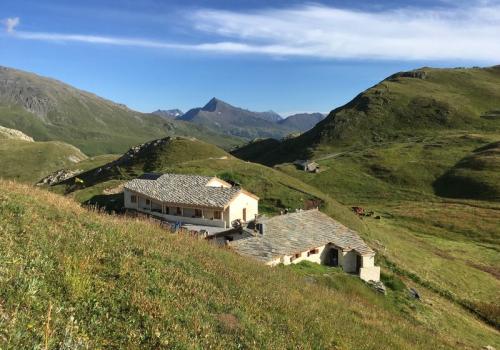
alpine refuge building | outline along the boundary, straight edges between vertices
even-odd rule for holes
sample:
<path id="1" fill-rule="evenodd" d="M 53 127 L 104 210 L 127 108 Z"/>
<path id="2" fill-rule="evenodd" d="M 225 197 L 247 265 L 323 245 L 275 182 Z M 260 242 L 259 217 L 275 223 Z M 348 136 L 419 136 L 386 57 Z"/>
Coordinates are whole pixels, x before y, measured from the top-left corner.
<path id="1" fill-rule="evenodd" d="M 208 239 L 219 245 L 227 245 L 239 254 L 258 260 L 270 266 L 282 264 L 286 265 L 303 261 L 309 261 L 325 265 L 341 267 L 345 272 L 356 274 L 364 281 L 380 281 L 380 267 L 374 265 L 375 253 L 360 237 L 357 233 L 316 209 L 263 218 L 258 216 L 258 197 L 241 188 L 216 177 L 176 174 L 146 174 L 130 181 L 124 185 L 124 208 L 144 213 L 203 234 Z"/>
<path id="2" fill-rule="evenodd" d="M 359 236 L 356 232 L 350 229 L 316 209 L 302 211 L 258 220 L 245 228 L 246 238 L 229 241 L 226 243 L 239 254 L 253 258 L 271 266 L 282 264 L 286 265 L 299 262 L 304 260 L 326 265 L 341 267 L 345 272 L 357 274 L 363 281 L 380 281 L 380 267 L 374 265 L 375 253 Z"/>
<path id="3" fill-rule="evenodd" d="M 234 186 L 227 182 L 216 177 L 178 174 L 146 174 L 130 181 L 124 185 L 124 207 L 153 215 L 167 221 L 222 228 L 231 228 L 234 222 L 238 220 L 243 223 L 254 220 L 258 213 L 258 197 L 238 186 Z"/>

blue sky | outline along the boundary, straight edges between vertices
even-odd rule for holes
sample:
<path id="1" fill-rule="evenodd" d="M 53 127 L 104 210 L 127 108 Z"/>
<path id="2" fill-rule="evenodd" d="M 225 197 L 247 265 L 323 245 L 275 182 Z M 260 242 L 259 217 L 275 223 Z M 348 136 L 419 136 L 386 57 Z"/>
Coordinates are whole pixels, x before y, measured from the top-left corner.
<path id="1" fill-rule="evenodd" d="M 263 1 L 257 0 L 235 1 L 210 0 L 156 1 L 46 1 L 1 0 L 0 9 L 0 65 L 22 69 L 58 79 L 141 111 L 170 108 L 187 109 L 205 104 L 213 96 L 242 107 L 254 110 L 274 110 L 285 115 L 305 111 L 327 112 L 351 99 L 358 93 L 394 72 L 424 66 L 444 67 L 500 64 L 500 2 L 484 0 L 403 1 L 399 0 L 371 1 Z"/>

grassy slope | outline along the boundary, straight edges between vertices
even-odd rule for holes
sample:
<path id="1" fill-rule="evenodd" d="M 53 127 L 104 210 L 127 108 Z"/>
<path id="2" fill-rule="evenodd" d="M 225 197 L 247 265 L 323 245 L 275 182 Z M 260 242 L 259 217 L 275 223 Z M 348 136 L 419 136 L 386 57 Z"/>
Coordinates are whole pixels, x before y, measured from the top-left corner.
<path id="1" fill-rule="evenodd" d="M 319 162 L 324 171 L 318 174 L 307 174 L 298 170 L 292 165 L 282 164 L 279 169 L 311 185 L 324 190 L 326 194 L 346 205 L 361 205 L 375 211 L 382 216 L 382 220 L 366 219 L 366 236 L 379 251 L 407 274 L 415 274 L 423 283 L 450 295 L 454 299 L 464 304 L 470 305 L 493 322 L 500 322 L 499 298 L 500 234 L 498 223 L 500 219 L 500 205 L 495 202 L 455 200 L 441 198 L 434 195 L 433 183 L 462 158 L 474 150 L 498 138 L 498 135 L 481 135 L 460 134 L 436 138 L 429 137 L 418 142 L 407 142 L 368 148 Z"/>
<path id="2" fill-rule="evenodd" d="M 1 161 L 0 174 L 0 178 L 13 179 L 20 181 L 33 183 L 54 171 L 63 168 L 69 167 L 74 165 L 75 161 L 88 159 L 80 150 L 73 146 L 60 142 L 31 142 L 11 139 L 9 140 L 0 140 L 0 157 Z"/>
<path id="3" fill-rule="evenodd" d="M 460 198 L 486 199 L 500 201 L 500 140 L 474 150 L 474 152 L 460 160 L 457 164 L 434 182 L 434 186 L 437 193 L 443 196 Z"/>
<path id="4" fill-rule="evenodd" d="M 431 138 L 419 143 L 398 143 L 388 147 L 372 148 L 320 162 L 324 170 L 318 174 L 309 174 L 296 170 L 291 164 L 278 167 L 282 172 L 257 164 L 241 161 L 229 156 L 225 159 L 208 159 L 208 154 L 196 158 L 196 146 L 207 149 L 202 143 L 196 144 L 189 140 L 177 140 L 157 154 L 163 162 L 159 163 L 157 158 L 149 159 L 149 163 L 140 161 L 107 178 L 101 178 L 93 186 L 76 190 L 73 194 L 78 201 L 102 204 L 110 203 L 120 205 L 120 195 L 102 195 L 105 191 L 120 185 L 124 180 L 141 174 L 145 168 L 156 171 L 216 175 L 236 181 L 261 197 L 261 211 L 273 212 L 285 207 L 294 208 L 301 207 L 306 199 L 320 198 L 325 204 L 323 209 L 330 215 L 357 230 L 375 246 L 383 257 L 381 264 L 387 259 L 405 272 L 414 273 L 436 290 L 449 294 L 459 303 L 466 304 L 494 322 L 498 322 L 498 313 L 494 306 L 499 302 L 496 292 L 500 285 L 497 279 L 499 241 L 497 224 L 499 207 L 487 203 L 475 204 L 471 212 L 470 203 L 448 203 L 433 195 L 432 182 L 464 155 L 489 140 L 475 135 L 457 135 L 435 140 Z M 348 205 L 363 205 L 374 209 L 383 214 L 384 220 L 359 220 L 336 200 Z M 212 155 L 220 158 L 221 153 L 217 152 Z M 194 153 L 181 152 L 188 149 Z M 461 279 L 456 278 L 461 270 Z"/>
<path id="5" fill-rule="evenodd" d="M 0 183 L 0 225 L 2 229 L 0 240 L 0 347 L 11 348 L 161 348 L 268 348 L 409 349 L 474 348 L 487 345 L 499 346 L 497 334 L 441 298 L 424 295 L 429 302 L 418 303 L 409 299 L 396 288 L 385 298 L 371 291 L 359 280 L 332 270 L 318 271 L 306 265 L 297 273 L 284 268 L 271 269 L 188 237 L 169 234 L 147 223 L 96 214 L 85 210 L 65 198 L 40 190 L 4 181 Z"/>
<path id="6" fill-rule="evenodd" d="M 21 71 L 10 69 L 0 69 L 0 125 L 20 130 L 39 141 L 57 140 L 72 144 L 79 148 L 88 155 L 119 153 L 123 152 L 131 146 L 152 139 L 174 134 L 195 136 L 224 147 L 229 148 L 241 141 L 185 122 L 170 121 L 156 115 L 139 113 L 90 93 L 76 89 L 58 81 Z M 34 100 L 41 104 L 39 115 L 31 113 L 24 109 L 22 104 Z M 21 95 L 12 97 L 16 93 Z"/>
<path id="7" fill-rule="evenodd" d="M 254 140 L 231 151 L 231 154 L 241 159 L 248 160 L 254 160 L 259 159 L 260 156 L 265 154 L 269 152 L 275 148 L 280 146 L 280 141 L 271 138 L 259 139 Z"/>

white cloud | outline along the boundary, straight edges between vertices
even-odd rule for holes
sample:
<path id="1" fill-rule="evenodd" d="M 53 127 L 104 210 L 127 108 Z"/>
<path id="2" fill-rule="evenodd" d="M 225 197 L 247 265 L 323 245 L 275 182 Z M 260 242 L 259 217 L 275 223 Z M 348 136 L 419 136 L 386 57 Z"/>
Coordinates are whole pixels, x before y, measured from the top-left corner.
<path id="1" fill-rule="evenodd" d="M 15 27 L 19 25 L 20 21 L 19 17 L 15 17 L 13 18 L 6 18 L 6 19 L 2 21 L 5 26 L 6 30 L 8 33 L 12 33 L 15 29 Z"/>
<path id="2" fill-rule="evenodd" d="M 307 5 L 282 9 L 268 9 L 251 12 L 243 12 L 203 9 L 185 14 L 185 23 L 191 28 L 212 38 L 212 42 L 188 43 L 177 43 L 145 39 L 72 34 L 13 31 L 19 22 L 19 18 L 5 20 L 7 31 L 16 37 L 23 39 L 65 42 L 82 42 L 95 44 L 197 51 L 232 54 L 256 54 L 277 57 L 299 56 L 329 59 L 341 58 L 398 60 L 469 60 L 491 62 L 500 62 L 500 4 L 495 1 L 480 1 L 468 6 L 434 9 L 405 8 L 373 12 L 342 9 L 318 5 Z"/>
<path id="3" fill-rule="evenodd" d="M 294 8 L 274 10 L 265 10 L 252 13 L 240 13 L 228 11 L 208 10 L 200 10 L 191 15 L 197 29 L 257 48 L 264 49 L 277 55 L 296 55 L 332 58 L 405 59 L 409 60 L 422 59 L 474 59 L 492 61 L 500 61 L 500 6 L 496 5 L 477 6 L 473 8 L 464 8 L 441 10 L 426 10 L 411 8 L 378 12 L 366 12 L 341 9 L 317 5 L 310 5 Z"/>

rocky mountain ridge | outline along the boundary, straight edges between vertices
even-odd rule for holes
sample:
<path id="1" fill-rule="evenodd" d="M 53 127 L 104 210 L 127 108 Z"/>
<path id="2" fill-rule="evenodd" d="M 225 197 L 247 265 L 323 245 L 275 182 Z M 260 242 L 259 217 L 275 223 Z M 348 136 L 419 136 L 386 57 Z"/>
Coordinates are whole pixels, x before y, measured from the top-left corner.
<path id="1" fill-rule="evenodd" d="M 256 112 L 233 106 L 233 105 L 214 97 L 204 107 L 194 108 L 176 119 L 186 121 L 212 129 L 223 130 L 225 133 L 249 140 L 257 138 L 268 137 L 280 139 L 291 133 L 302 132 L 306 131 L 316 124 L 318 118 L 317 114 L 303 114 L 284 119 L 277 113 L 273 111 L 261 112 Z"/>

